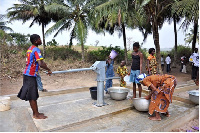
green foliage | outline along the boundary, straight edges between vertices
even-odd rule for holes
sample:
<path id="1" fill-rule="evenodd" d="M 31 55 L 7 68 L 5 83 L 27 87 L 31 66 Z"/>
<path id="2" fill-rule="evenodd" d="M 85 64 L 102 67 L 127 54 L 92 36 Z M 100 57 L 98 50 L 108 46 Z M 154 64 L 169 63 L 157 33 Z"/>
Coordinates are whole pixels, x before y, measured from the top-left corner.
<path id="1" fill-rule="evenodd" d="M 65 46 L 66 47 L 48 47 L 46 50 L 46 54 L 47 56 L 45 57 L 50 58 L 54 60 L 60 59 L 64 60 L 68 59 L 75 60 L 80 60 L 81 58 L 81 54 L 79 52 L 69 48 Z"/>
<path id="2" fill-rule="evenodd" d="M 190 29 L 190 32 L 186 34 L 185 33 L 185 38 L 184 39 L 185 43 L 189 45 L 191 42 L 192 44 L 194 33 L 194 29 Z M 197 32 L 196 41 L 199 42 L 199 31 Z"/>
<path id="3" fill-rule="evenodd" d="M 45 6 L 47 6 L 48 1 L 46 0 L 20 0 L 21 4 L 14 4 L 13 7 L 9 8 L 8 11 L 7 17 L 10 18 L 10 21 L 17 20 L 22 20 L 23 22 L 24 23 L 29 20 L 32 20 L 32 23 L 30 24 L 30 28 L 34 23 L 38 23 L 40 25 L 42 24 L 46 26 L 46 25 L 50 23 L 51 19 L 49 16 L 48 12 L 45 10 Z"/>
<path id="4" fill-rule="evenodd" d="M 13 30 L 9 27 L 8 27 L 5 25 L 10 22 L 6 21 L 3 21 L 3 20 L 5 17 L 5 15 L 0 14 L 0 30 L 6 31 L 10 31 L 13 32 Z"/>
<path id="5" fill-rule="evenodd" d="M 173 4 L 172 9 L 172 13 L 176 13 L 177 15 L 182 17 L 185 18 L 185 19 L 181 26 L 182 28 L 185 27 L 187 27 L 184 29 L 188 29 L 187 28 L 190 24 L 192 22 L 197 22 L 199 18 L 199 0 L 184 0 L 178 1 L 178 0 Z"/>
<path id="6" fill-rule="evenodd" d="M 0 29 L 0 44 L 2 45 L 3 44 L 7 44 L 7 42 L 11 42 L 13 40 L 11 36 L 4 31 Z"/>
<path id="7" fill-rule="evenodd" d="M 60 44 L 58 43 L 57 43 L 55 39 L 52 39 L 52 41 L 47 42 L 47 46 L 58 46 Z"/>
<path id="8" fill-rule="evenodd" d="M 176 63 L 180 63 L 180 61 L 181 55 L 182 57 L 184 53 L 187 58 L 187 61 L 189 60 L 188 57 L 189 58 L 192 52 L 192 49 L 190 47 L 182 45 L 178 45 L 177 50 L 177 56 L 178 62 Z M 175 49 L 173 48 L 169 53 L 172 60 L 173 62 L 174 58 L 174 53 Z"/>
<path id="9" fill-rule="evenodd" d="M 165 59 L 169 53 L 170 52 L 162 51 L 161 51 L 160 55 L 164 55 L 163 56 Z M 173 51 L 174 51 L 174 50 L 173 49 Z M 172 57 L 172 56 L 171 55 L 171 57 Z"/>
<path id="10" fill-rule="evenodd" d="M 26 48 L 30 46 L 31 46 L 31 42 L 29 40 L 30 35 L 28 35 L 30 34 L 26 35 L 19 33 L 9 33 L 10 37 L 11 35 L 13 39 L 13 43 L 20 47 L 25 47 Z"/>
<path id="11" fill-rule="evenodd" d="M 115 60 L 116 61 L 119 63 L 120 62 L 123 60 L 124 60 L 124 55 L 125 57 L 124 52 L 124 50 L 122 50 L 117 46 L 113 47 L 109 46 L 111 47 L 106 47 L 102 46 L 103 49 L 100 50 L 99 48 L 97 51 L 89 51 L 87 55 L 87 61 L 92 62 L 92 63 L 96 61 L 105 61 L 108 57 L 109 56 L 111 51 L 114 50 L 118 53 L 118 55 Z"/>

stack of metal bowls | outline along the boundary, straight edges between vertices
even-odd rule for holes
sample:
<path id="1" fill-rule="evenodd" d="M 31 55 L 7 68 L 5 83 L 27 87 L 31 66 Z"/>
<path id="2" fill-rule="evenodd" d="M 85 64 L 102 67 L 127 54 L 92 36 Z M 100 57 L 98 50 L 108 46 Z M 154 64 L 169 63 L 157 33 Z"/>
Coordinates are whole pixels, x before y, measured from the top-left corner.
<path id="1" fill-rule="evenodd" d="M 108 88 L 108 89 L 111 99 L 115 100 L 119 100 L 117 101 L 122 100 L 126 99 L 127 96 L 129 91 L 131 91 L 127 88 L 121 87 L 112 87 Z"/>
<path id="2" fill-rule="evenodd" d="M 188 91 L 189 97 L 189 98 L 193 103 L 198 104 L 199 104 L 199 90 L 190 90 L 192 91 Z"/>
<path id="3" fill-rule="evenodd" d="M 133 100 L 133 104 L 136 109 L 136 110 L 141 111 L 148 111 L 149 109 L 150 100 L 146 100 L 145 98 L 134 98 Z"/>

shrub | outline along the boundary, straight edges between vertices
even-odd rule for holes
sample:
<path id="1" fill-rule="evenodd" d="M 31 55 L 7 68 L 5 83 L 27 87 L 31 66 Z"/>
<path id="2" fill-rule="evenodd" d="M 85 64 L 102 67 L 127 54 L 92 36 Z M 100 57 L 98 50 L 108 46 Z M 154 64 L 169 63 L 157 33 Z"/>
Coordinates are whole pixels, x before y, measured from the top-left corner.
<path id="1" fill-rule="evenodd" d="M 73 49 L 67 48 L 69 47 L 63 46 L 65 47 L 47 47 L 46 52 L 46 57 L 49 58 L 53 59 L 54 60 L 60 59 L 64 60 L 68 59 L 75 60 L 81 60 L 81 54 L 77 51 L 76 51 Z"/>
<path id="2" fill-rule="evenodd" d="M 124 55 L 124 50 L 121 50 L 120 47 L 117 46 L 113 47 L 109 46 L 111 47 L 106 47 L 102 46 L 103 49 L 99 50 L 101 49 L 90 51 L 87 53 L 87 61 L 92 62 L 92 63 L 96 61 L 105 61 L 108 56 L 109 56 L 111 51 L 114 50 L 118 53 L 118 56 L 117 56 L 115 61 L 119 62 L 118 63 L 122 61 L 123 59 L 124 61 L 125 53 Z"/>
<path id="3" fill-rule="evenodd" d="M 192 52 L 192 49 L 191 48 L 187 46 L 179 45 L 177 48 L 177 60 L 178 62 L 176 63 L 180 63 L 180 59 L 182 55 L 183 57 L 183 54 L 185 54 L 187 62 L 189 62 L 189 58 Z M 173 48 L 169 53 L 172 60 L 173 62 L 174 58 L 174 53 L 175 49 Z"/>
<path id="4" fill-rule="evenodd" d="M 57 43 L 55 39 L 52 39 L 52 41 L 47 42 L 47 46 L 58 46 L 60 44 L 58 43 Z"/>

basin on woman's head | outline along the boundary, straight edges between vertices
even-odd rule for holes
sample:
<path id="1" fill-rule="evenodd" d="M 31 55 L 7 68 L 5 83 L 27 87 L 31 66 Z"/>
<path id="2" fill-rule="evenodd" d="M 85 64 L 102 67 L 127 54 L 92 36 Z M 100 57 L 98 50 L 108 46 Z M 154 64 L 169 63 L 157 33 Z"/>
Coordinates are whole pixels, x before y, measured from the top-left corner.
<path id="1" fill-rule="evenodd" d="M 198 104 L 199 104 L 199 90 L 190 90 L 192 91 L 188 91 L 189 97 L 189 98 L 193 103 Z"/>
<path id="2" fill-rule="evenodd" d="M 133 104 L 136 109 L 136 110 L 141 111 L 148 111 L 149 109 L 150 100 L 146 100 L 145 98 L 134 98 L 133 100 Z"/>
<path id="3" fill-rule="evenodd" d="M 126 99 L 127 96 L 129 91 L 131 91 L 127 88 L 121 87 L 110 87 L 109 89 L 108 87 L 109 94 L 110 92 L 110 97 L 115 100 L 122 100 Z"/>

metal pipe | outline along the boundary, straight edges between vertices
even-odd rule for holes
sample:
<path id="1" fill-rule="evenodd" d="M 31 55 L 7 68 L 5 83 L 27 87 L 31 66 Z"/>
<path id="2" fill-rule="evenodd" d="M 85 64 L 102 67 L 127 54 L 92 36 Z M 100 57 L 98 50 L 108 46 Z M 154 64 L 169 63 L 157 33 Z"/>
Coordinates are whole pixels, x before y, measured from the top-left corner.
<path id="1" fill-rule="evenodd" d="M 103 90 L 104 86 L 104 81 L 97 81 L 97 103 L 95 105 L 99 107 L 101 107 L 107 104 L 104 103 L 104 88 Z"/>
<path id="2" fill-rule="evenodd" d="M 51 73 L 53 74 L 66 73 L 73 72 L 86 71 L 93 70 L 93 68 L 81 68 L 79 69 L 73 69 L 62 71 L 55 71 Z"/>
<path id="3" fill-rule="evenodd" d="M 120 77 L 109 77 L 104 79 L 107 79 L 105 80 L 114 79 L 120 79 Z"/>

